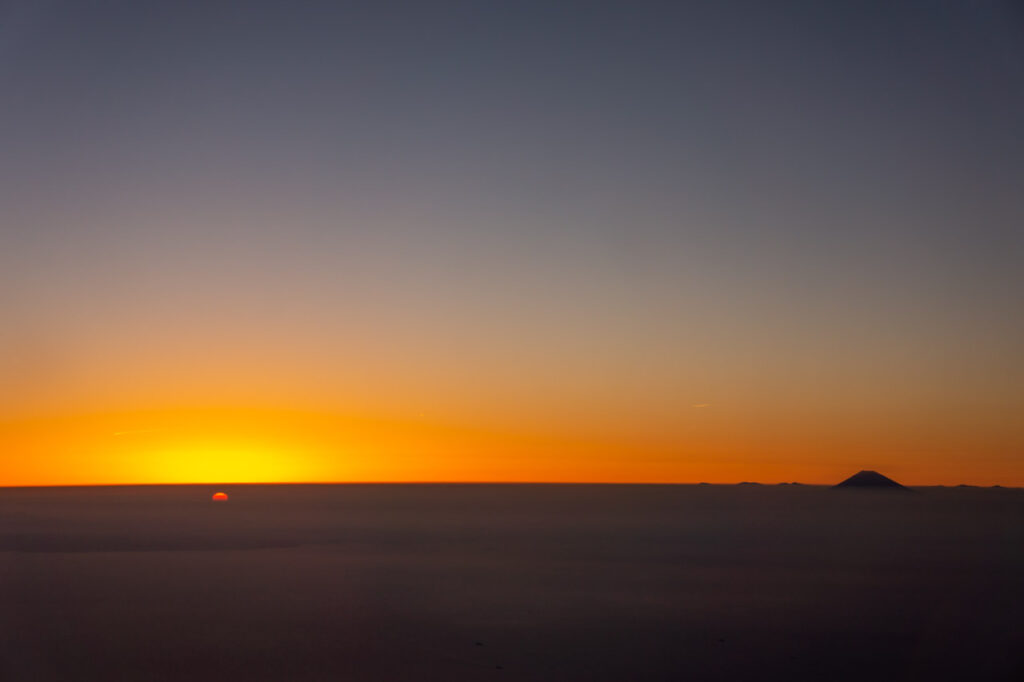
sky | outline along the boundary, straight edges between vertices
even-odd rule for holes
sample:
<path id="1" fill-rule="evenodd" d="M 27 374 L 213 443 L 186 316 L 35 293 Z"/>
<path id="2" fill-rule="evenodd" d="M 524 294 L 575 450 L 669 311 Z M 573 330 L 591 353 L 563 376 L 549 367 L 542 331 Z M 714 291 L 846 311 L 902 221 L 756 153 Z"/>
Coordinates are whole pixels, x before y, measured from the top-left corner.
<path id="1" fill-rule="evenodd" d="M 0 485 L 238 481 L 793 481 L 831 483 L 869 467 L 911 484 L 1024 484 L 1024 199 L 1024 10 L 1009 0 L 901 2 L 701 2 L 465 1 L 287 2 L 6 0 L 0 11 Z"/>

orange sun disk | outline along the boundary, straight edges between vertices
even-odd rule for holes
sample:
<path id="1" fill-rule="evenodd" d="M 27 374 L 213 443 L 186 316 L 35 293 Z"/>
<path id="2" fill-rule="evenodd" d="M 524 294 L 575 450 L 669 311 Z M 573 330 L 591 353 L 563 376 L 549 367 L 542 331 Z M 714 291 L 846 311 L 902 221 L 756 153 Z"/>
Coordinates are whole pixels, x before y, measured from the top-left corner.
<path id="1" fill-rule="evenodd" d="M 217 492 L 212 495 L 212 501 L 228 501 L 228 495 L 223 492 Z"/>

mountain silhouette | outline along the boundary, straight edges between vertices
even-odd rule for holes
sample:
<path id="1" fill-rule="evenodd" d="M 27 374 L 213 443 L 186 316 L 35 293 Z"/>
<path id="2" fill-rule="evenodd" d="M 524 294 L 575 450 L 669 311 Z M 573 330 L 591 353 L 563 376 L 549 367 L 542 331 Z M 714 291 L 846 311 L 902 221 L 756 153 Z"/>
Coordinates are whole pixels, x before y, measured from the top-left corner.
<path id="1" fill-rule="evenodd" d="M 906 487 L 875 471 L 869 470 L 863 470 L 834 486 L 834 488 L 873 488 L 896 489 L 907 490 Z"/>

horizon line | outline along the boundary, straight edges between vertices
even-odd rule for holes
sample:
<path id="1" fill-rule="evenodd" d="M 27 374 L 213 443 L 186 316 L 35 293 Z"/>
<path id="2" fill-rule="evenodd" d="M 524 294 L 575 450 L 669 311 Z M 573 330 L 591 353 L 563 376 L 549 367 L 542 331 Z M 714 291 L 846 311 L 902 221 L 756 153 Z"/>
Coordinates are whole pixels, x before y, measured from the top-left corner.
<path id="1" fill-rule="evenodd" d="M 669 482 L 661 481 L 450 481 L 446 480 L 400 481 L 372 480 L 354 480 L 350 481 L 250 481 L 146 482 L 43 484 L 0 485 L 0 489 L 65 488 L 157 487 L 184 486 L 329 486 L 352 485 L 422 485 L 471 486 L 475 485 L 536 486 L 691 486 L 737 486 L 744 485 L 777 486 L 834 487 L 835 483 L 808 483 L 797 481 L 764 482 L 758 481 L 717 482 L 703 481 L 692 482 L 682 481 Z M 960 483 L 956 484 L 901 484 L 906 487 L 917 488 L 954 488 L 958 487 L 1020 489 L 1024 486 L 999 484 L 985 485 Z"/>

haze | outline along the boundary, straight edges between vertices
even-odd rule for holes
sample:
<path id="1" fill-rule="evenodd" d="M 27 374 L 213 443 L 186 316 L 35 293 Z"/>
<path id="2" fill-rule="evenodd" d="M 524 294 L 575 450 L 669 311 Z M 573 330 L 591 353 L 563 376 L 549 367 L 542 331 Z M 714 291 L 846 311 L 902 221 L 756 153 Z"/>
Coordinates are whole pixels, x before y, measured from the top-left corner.
<path id="1" fill-rule="evenodd" d="M 836 481 L 860 469 L 877 469 L 912 484 L 1024 484 L 1022 409 L 1024 162 L 1024 39 L 1020 9 L 1012 2 L 804 3 L 376 2 L 353 7 L 335 2 L 7 2 L 0 9 L 0 378 L 0 485 L 222 481 Z"/>
<path id="2" fill-rule="evenodd" d="M 209 486 L 171 486 L 4 489 L 0 493 L 0 603 L 0 676 L 9 681 L 358 680 L 362 682 L 520 680 L 534 682 L 708 680 L 1019 681 L 1024 668 L 1019 606 L 1024 596 L 1023 491 L 921 488 L 916 492 L 839 491 L 811 486 L 450 485 L 229 486 L 230 502 L 213 503 Z"/>

